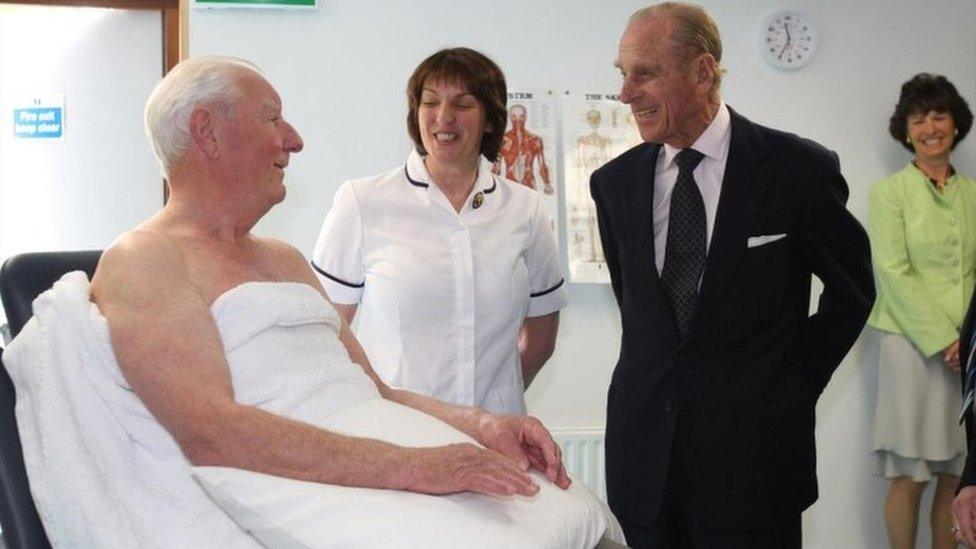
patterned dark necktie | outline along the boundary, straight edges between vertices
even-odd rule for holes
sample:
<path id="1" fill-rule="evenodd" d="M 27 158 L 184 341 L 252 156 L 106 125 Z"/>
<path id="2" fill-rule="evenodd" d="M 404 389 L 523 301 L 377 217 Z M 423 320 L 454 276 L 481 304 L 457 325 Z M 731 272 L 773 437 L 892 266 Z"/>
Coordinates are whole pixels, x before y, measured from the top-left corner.
<path id="1" fill-rule="evenodd" d="M 693 149 L 684 149 L 677 154 L 675 161 L 679 167 L 679 173 L 671 198 L 668 221 L 668 229 L 662 279 L 669 297 L 680 334 L 685 337 L 696 307 L 699 281 L 705 265 L 706 249 L 706 218 L 703 200 L 692 173 L 704 155 Z"/>

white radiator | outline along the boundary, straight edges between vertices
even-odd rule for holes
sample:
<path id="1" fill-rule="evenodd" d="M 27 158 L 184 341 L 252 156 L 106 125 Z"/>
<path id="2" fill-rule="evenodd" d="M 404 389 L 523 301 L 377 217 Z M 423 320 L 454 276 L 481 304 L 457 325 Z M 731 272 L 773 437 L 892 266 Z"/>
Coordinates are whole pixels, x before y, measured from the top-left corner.
<path id="1" fill-rule="evenodd" d="M 606 494 L 604 448 L 604 428 L 593 428 L 591 429 L 552 429 L 552 435 L 563 451 L 563 459 L 567 472 L 574 482 L 583 482 L 602 501 L 606 503 Z"/>

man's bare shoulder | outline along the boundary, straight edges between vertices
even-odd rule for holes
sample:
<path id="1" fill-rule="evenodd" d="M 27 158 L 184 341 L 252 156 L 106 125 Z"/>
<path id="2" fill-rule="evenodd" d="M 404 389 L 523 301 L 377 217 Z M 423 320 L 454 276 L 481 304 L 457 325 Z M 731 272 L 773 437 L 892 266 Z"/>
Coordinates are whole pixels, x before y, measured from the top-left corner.
<path id="1" fill-rule="evenodd" d="M 186 264 L 175 239 L 162 232 L 141 226 L 121 235 L 102 255 L 92 281 L 92 294 L 96 302 L 109 295 L 124 296 L 142 303 L 147 303 L 159 297 L 161 292 L 169 291 L 188 283 Z"/>
<path id="2" fill-rule="evenodd" d="M 317 280 L 310 267 L 308 259 L 295 247 L 277 239 L 255 237 L 257 241 L 276 264 L 280 273 L 287 281 L 311 283 L 315 280 L 317 288 Z"/>

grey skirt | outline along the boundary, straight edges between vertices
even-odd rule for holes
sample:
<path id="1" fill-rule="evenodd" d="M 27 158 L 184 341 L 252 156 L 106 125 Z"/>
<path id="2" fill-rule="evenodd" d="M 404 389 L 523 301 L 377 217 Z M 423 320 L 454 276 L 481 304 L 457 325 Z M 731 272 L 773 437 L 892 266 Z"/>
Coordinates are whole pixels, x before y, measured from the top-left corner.
<path id="1" fill-rule="evenodd" d="M 936 474 L 961 475 L 965 461 L 966 447 L 964 430 L 958 421 L 961 405 L 961 384 L 959 376 L 948 367 L 939 353 L 926 359 L 906 336 L 894 333 L 880 332 L 878 380 L 878 394 L 873 427 L 873 449 L 878 458 L 877 474 L 889 478 L 908 476 L 919 482 L 929 481 Z"/>

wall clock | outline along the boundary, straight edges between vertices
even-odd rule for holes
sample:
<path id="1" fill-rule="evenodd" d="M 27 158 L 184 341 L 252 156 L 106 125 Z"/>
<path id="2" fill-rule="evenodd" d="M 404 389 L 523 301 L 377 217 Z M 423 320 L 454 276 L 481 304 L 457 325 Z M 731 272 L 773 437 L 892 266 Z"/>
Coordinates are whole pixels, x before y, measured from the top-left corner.
<path id="1" fill-rule="evenodd" d="M 818 43 L 818 35 L 816 27 L 812 21 L 803 14 L 792 10 L 781 10 L 770 15 L 763 24 L 760 34 L 760 46 L 764 59 L 773 67 L 786 70 L 795 70 L 801 68 L 810 62 L 816 52 Z"/>

